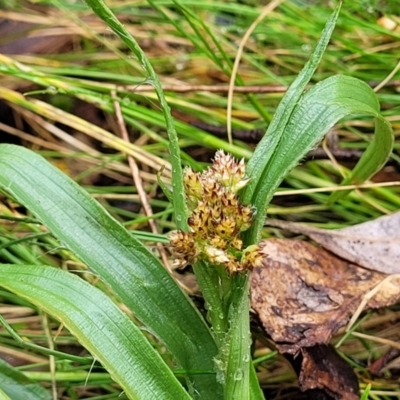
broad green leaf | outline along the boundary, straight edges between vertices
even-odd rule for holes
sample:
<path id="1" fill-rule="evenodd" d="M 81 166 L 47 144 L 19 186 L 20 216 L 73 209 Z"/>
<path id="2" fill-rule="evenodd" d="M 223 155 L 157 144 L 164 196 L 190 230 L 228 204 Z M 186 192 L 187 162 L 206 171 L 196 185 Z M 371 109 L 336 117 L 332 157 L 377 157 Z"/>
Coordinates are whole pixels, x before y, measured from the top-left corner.
<path id="1" fill-rule="evenodd" d="M 96 274 L 113 289 L 116 294 L 145 326 L 158 338 L 163 342 L 183 369 L 207 372 L 214 371 L 213 357 L 217 354 L 217 347 L 209 329 L 197 309 L 158 260 L 100 205 L 74 182 L 40 156 L 24 148 L 11 145 L 0 145 L 0 186 L 31 211 L 60 241 L 65 246 L 75 253 Z M 221 393 L 221 385 L 217 383 L 215 374 L 196 374 L 188 377 L 194 388 L 204 398 L 216 398 L 216 394 Z"/>
<path id="2" fill-rule="evenodd" d="M 137 326 L 104 293 L 73 274 L 47 266 L 9 265 L 2 264 L 0 268 L 0 285 L 27 300 L 62 322 L 90 353 L 105 367 L 112 377 L 122 388 L 129 399 L 146 399 L 150 400 L 167 397 L 173 399 L 190 399 L 188 394 L 156 351 L 150 344 Z M 14 399 L 26 397 L 11 397 Z"/>
<path id="3" fill-rule="evenodd" d="M 375 139 L 371 142 L 370 147 L 361 159 L 351 175 L 346 181 L 365 180 L 382 167 L 389 156 L 393 145 L 393 134 L 390 125 L 379 113 L 379 103 L 373 90 L 365 83 L 355 78 L 337 75 L 320 82 L 303 95 L 294 109 L 281 140 L 276 148 L 260 178 L 254 195 L 251 202 L 263 214 L 274 193 L 284 178 L 290 171 L 306 154 L 309 150 L 316 146 L 330 128 L 343 118 L 351 114 L 356 115 L 364 114 L 374 117 L 376 121 L 375 132 Z M 263 221 L 259 219 L 252 227 L 253 234 L 258 234 L 262 227 Z"/>
<path id="4" fill-rule="evenodd" d="M 297 103 L 304 91 L 313 74 L 322 58 L 335 26 L 340 10 L 340 3 L 327 23 L 318 43 L 310 59 L 290 86 L 282 99 L 266 132 L 263 138 L 258 145 L 247 165 L 246 170 L 251 179 L 243 194 L 243 200 L 247 203 L 251 203 L 255 195 L 261 177 L 276 149 L 281 139 L 285 132 L 286 126 Z M 262 213 L 263 209 L 258 211 Z"/>
<path id="5" fill-rule="evenodd" d="M 6 398 L 11 399 L 38 400 L 50 400 L 51 396 L 49 392 L 38 384 L 30 380 L 21 372 L 4 361 L 0 359 L 0 399 Z M 9 397 L 2 397 L 2 395 L 7 396 Z"/>

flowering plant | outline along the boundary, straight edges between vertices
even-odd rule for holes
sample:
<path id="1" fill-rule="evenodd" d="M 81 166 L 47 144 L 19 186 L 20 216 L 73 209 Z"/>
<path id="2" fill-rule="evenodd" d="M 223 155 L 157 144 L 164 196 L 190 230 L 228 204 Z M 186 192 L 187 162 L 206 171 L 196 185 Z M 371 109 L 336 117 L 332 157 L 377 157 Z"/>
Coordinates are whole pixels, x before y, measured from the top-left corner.
<path id="1" fill-rule="evenodd" d="M 230 274 L 241 272 L 246 270 L 250 271 L 256 266 L 261 266 L 263 256 L 260 246 L 253 245 L 243 249 L 243 242 L 239 235 L 251 226 L 255 208 L 240 203 L 237 192 L 246 186 L 249 180 L 245 175 L 245 166 L 243 158 L 239 163 L 230 155 L 226 155 L 221 149 L 216 153 L 213 165 L 202 173 L 196 173 L 190 168 L 186 168 L 184 172 L 184 185 L 190 212 L 188 223 L 190 231 L 186 232 L 180 230 L 171 232 L 169 236 L 172 249 L 176 258 L 175 265 L 180 267 L 189 264 L 193 264 L 197 261 L 202 259 L 216 265 L 223 265 Z"/>
<path id="2" fill-rule="evenodd" d="M 286 92 L 264 136 L 246 165 L 221 151 L 217 152 L 212 166 L 202 173 L 182 168 L 177 136 L 171 115 L 158 78 L 137 42 L 101 0 L 86 0 L 96 14 L 101 17 L 139 59 L 157 92 L 168 131 L 172 170 L 172 200 L 177 230 L 169 234 L 171 245 L 177 266 L 192 265 L 208 310 L 207 321 L 203 318 L 193 303 L 155 256 L 78 185 L 37 154 L 24 148 L 0 144 L 0 187 L 3 192 L 27 208 L 37 219 L 23 222 L 37 230 L 37 223 L 43 224 L 53 236 L 53 245 L 67 248 L 74 259 L 83 262 L 103 283 L 100 289 L 89 279 L 31 258 L 24 264 L 0 265 L 0 286 L 14 293 L 60 321 L 85 347 L 93 358 L 81 357 L 77 360 L 85 364 L 98 360 L 130 399 L 262 399 L 263 395 L 251 359 L 251 339 L 249 323 L 249 272 L 262 264 L 264 254 L 260 242 L 267 206 L 276 190 L 287 174 L 338 120 L 352 113 L 363 113 L 375 118 L 375 135 L 356 167 L 345 179 L 345 183 L 365 180 L 383 165 L 390 153 L 393 140 L 390 124 L 380 115 L 377 97 L 369 86 L 359 80 L 344 76 L 332 76 L 304 92 L 330 39 L 339 11 L 338 7 L 331 17 L 309 61 Z M 173 367 L 165 362 L 143 332 L 115 303 L 115 298 L 122 302 L 131 315 L 164 346 L 175 363 Z M 37 104 L 10 90 L 2 89 L 1 98 L 38 112 Z M 42 352 L 58 357 L 58 352 L 41 348 Z M 178 381 L 176 367 L 183 378 Z M 34 82 L 43 82 L 35 75 Z"/>

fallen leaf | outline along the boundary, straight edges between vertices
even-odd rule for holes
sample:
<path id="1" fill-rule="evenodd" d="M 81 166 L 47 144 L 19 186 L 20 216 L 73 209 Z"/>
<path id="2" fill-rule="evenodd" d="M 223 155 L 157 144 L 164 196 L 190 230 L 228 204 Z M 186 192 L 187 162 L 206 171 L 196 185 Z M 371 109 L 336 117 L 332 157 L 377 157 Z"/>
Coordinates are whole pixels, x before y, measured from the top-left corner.
<path id="1" fill-rule="evenodd" d="M 303 348 L 298 356 L 299 360 L 294 361 L 293 364 L 298 375 L 300 389 L 307 394 L 307 399 L 312 399 L 359 400 L 359 388 L 358 379 L 355 373 L 349 364 L 340 357 L 332 346 L 317 345 L 309 348 Z"/>
<path id="2" fill-rule="evenodd" d="M 327 249 L 339 256 L 351 262 L 366 268 L 388 274 L 400 274 L 400 211 L 390 215 L 381 217 L 371 221 L 345 228 L 336 230 L 327 230 L 316 228 L 301 224 L 269 219 L 266 223 L 270 226 L 278 227 L 294 233 L 298 233 L 306 235 Z"/>
<path id="3" fill-rule="evenodd" d="M 303 241 L 286 239 L 270 239 L 262 242 L 263 251 L 266 255 L 263 266 L 253 270 L 251 274 L 251 298 L 252 306 L 268 334 L 272 337 L 281 352 L 295 354 L 303 347 L 311 347 L 317 344 L 327 344 L 334 333 L 347 322 L 360 304 L 364 296 L 385 279 L 387 275 L 365 269 L 340 259 L 323 249 Z M 366 308 L 379 308 L 395 303 L 400 294 L 400 280 L 393 279 L 385 281 L 383 286 L 366 304 Z"/>

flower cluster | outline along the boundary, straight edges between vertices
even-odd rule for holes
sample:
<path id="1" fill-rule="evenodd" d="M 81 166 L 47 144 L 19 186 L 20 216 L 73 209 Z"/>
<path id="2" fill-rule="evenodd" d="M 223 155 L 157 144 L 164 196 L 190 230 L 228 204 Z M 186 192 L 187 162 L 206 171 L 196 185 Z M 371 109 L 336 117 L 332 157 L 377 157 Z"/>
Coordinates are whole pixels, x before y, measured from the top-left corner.
<path id="1" fill-rule="evenodd" d="M 187 167 L 184 172 L 184 183 L 186 195 L 191 212 L 188 222 L 191 232 L 174 231 L 169 234 L 170 243 L 175 260 L 175 265 L 180 266 L 191 264 L 200 259 L 204 259 L 214 264 L 224 265 L 230 273 L 250 270 L 257 266 L 261 265 L 263 256 L 260 247 L 255 245 L 244 249 L 240 234 L 249 228 L 253 219 L 254 211 L 253 207 L 240 204 L 237 194 L 249 181 L 245 176 L 245 167 L 244 160 L 238 162 L 230 155 L 226 154 L 221 150 L 216 153 L 212 166 L 202 173 L 197 173 Z"/>

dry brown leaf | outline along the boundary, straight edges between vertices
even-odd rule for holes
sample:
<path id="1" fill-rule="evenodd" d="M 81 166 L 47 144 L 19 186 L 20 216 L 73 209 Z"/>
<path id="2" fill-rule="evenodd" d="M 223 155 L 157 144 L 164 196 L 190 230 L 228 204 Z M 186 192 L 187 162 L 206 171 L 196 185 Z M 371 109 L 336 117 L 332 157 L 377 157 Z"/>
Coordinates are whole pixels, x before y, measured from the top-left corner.
<path id="1" fill-rule="evenodd" d="M 317 345 L 309 348 L 303 348 L 301 351 L 301 368 L 299 374 L 299 384 L 302 391 L 310 394 L 308 398 L 347 400 L 359 400 L 359 390 L 358 379 L 351 366 L 339 356 L 332 346 Z"/>
<path id="2" fill-rule="evenodd" d="M 384 216 L 368 222 L 337 230 L 325 230 L 307 226 L 302 224 L 288 222 L 276 220 L 268 220 L 267 224 L 271 226 L 282 228 L 291 232 L 298 233 L 306 235 L 327 249 L 339 256 L 351 262 L 372 270 L 379 271 L 388 274 L 400 274 L 400 212 L 398 212 L 387 216 Z"/>
<path id="3" fill-rule="evenodd" d="M 365 295 L 379 284 L 387 275 L 362 268 L 338 258 L 321 248 L 316 247 L 304 241 L 284 239 L 272 239 L 261 242 L 266 255 L 263 267 L 254 269 L 251 274 L 251 295 L 252 307 L 256 312 L 265 329 L 275 342 L 280 352 L 295 354 L 303 347 L 309 347 L 319 344 L 327 344 L 334 333 L 345 324 L 357 308 Z M 388 281 L 367 304 L 367 308 L 379 308 L 392 304 L 398 299 L 400 292 L 400 281 L 393 279 Z"/>

